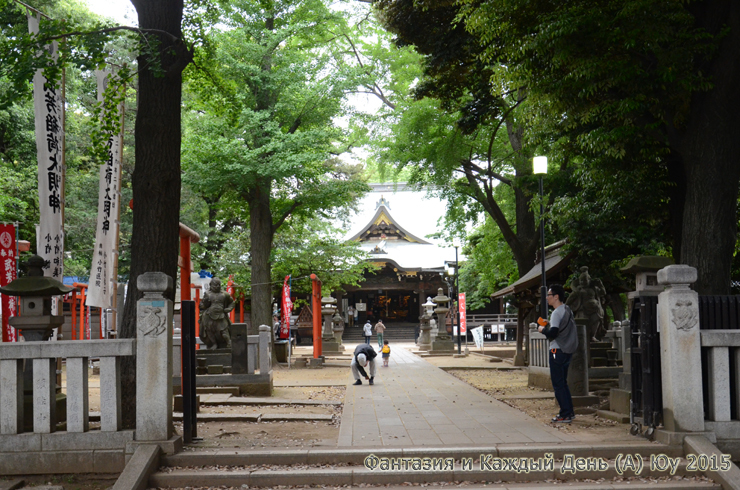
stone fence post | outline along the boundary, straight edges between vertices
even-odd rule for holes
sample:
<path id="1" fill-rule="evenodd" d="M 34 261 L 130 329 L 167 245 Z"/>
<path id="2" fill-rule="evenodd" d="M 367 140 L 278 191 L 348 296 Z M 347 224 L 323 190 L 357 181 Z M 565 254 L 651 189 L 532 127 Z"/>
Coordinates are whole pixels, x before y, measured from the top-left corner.
<path id="1" fill-rule="evenodd" d="M 702 386 L 701 341 L 699 325 L 699 311 L 698 294 L 688 287 L 697 280 L 697 269 L 686 265 L 670 265 L 658 271 L 658 283 L 667 287 L 658 297 L 658 315 L 661 349 L 661 357 L 663 412 L 664 425 L 667 431 L 676 432 L 701 432 L 705 431 Z"/>
<path id="2" fill-rule="evenodd" d="M 161 272 L 148 272 L 137 277 L 137 287 L 145 296 L 137 302 L 136 385 L 136 423 L 135 440 L 140 441 L 168 441 L 172 435 L 172 402 L 173 398 L 172 375 L 172 334 L 173 306 L 172 301 L 164 297 L 163 293 L 174 286 L 172 278 Z"/>
<path id="3" fill-rule="evenodd" d="M 260 374 L 264 375 L 271 371 L 272 367 L 272 358 L 270 348 L 271 343 L 272 329 L 266 325 L 261 325 L 259 328 L 259 364 Z"/>

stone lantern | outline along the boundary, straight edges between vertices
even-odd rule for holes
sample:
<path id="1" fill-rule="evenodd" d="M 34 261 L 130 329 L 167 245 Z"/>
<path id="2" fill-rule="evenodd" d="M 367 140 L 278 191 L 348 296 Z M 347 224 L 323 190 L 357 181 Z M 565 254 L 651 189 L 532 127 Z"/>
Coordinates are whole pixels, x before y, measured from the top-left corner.
<path id="1" fill-rule="evenodd" d="M 51 337 L 53 329 L 61 326 L 64 322 L 64 315 L 52 315 L 51 310 L 52 297 L 66 294 L 74 290 L 73 289 L 52 278 L 43 276 L 44 258 L 34 254 L 27 262 L 29 270 L 27 276 L 17 278 L 5 287 L 0 287 L 0 293 L 20 297 L 20 316 L 10 318 L 9 324 L 17 330 L 21 330 L 25 341 L 45 341 Z"/>
<path id="2" fill-rule="evenodd" d="M 441 333 L 438 332 L 435 339 L 432 344 L 432 352 L 454 353 L 454 344 L 450 335 L 447 334 L 446 329 L 446 316 L 449 310 L 449 304 L 451 299 L 444 294 L 442 288 L 438 288 L 438 295 L 431 300 L 438 306 L 433 310 L 437 314 L 438 324 L 438 328 L 442 328 Z"/>
<path id="3" fill-rule="evenodd" d="M 339 351 L 342 352 L 344 351 L 344 347 L 342 344 L 342 340 L 344 328 L 344 323 L 342 318 L 338 311 L 337 311 L 332 318 L 334 340 L 337 342 Z"/>
<path id="4" fill-rule="evenodd" d="M 432 301 L 431 297 L 427 297 L 427 302 L 421 305 L 424 309 L 424 314 L 420 317 L 421 322 L 420 329 L 421 332 L 419 340 L 419 349 L 427 351 L 431 350 L 432 346 L 431 329 L 432 328 L 430 322 L 432 318 L 433 312 L 436 305 Z"/>
<path id="5" fill-rule="evenodd" d="M 0 293 L 20 297 L 20 316 L 9 318 L 9 324 L 17 330 L 21 331 L 26 342 L 48 341 L 54 329 L 62 326 L 64 322 L 64 315 L 52 315 L 52 297 L 66 294 L 74 290 L 55 279 L 43 276 L 44 258 L 34 254 L 27 262 L 28 268 L 28 274 L 23 277 L 19 277 L 4 287 L 0 287 Z M 24 370 L 24 430 L 33 430 L 34 417 L 33 412 L 33 387 L 34 379 L 32 362 L 26 362 Z M 52 410 L 52 431 L 57 422 L 66 420 L 66 395 L 57 392 L 55 406 Z"/>
<path id="6" fill-rule="evenodd" d="M 322 351 L 324 354 L 329 353 L 333 353 L 335 354 L 340 352 L 339 348 L 341 344 L 335 339 L 333 327 L 333 317 L 337 310 L 336 304 L 337 300 L 332 297 L 328 296 L 321 299 L 322 306 L 321 311 L 323 317 L 322 340 Z"/>

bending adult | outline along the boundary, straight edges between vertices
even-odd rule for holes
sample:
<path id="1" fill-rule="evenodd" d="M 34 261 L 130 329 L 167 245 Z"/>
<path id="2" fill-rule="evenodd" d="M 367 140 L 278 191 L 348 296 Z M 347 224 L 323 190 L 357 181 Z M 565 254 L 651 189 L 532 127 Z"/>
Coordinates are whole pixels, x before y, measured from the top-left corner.
<path id="1" fill-rule="evenodd" d="M 368 380 L 370 385 L 374 385 L 374 379 L 376 372 L 375 358 L 377 354 L 373 348 L 368 342 L 364 344 L 359 344 L 355 349 L 351 363 L 351 368 L 353 376 L 356 380 L 354 385 L 362 385 L 361 376 Z M 367 365 L 369 367 L 369 375 L 364 369 Z"/>
<path id="2" fill-rule="evenodd" d="M 551 315 L 549 324 L 545 319 L 539 318 L 538 331 L 546 336 L 550 341 L 549 363 L 551 379 L 555 395 L 561 410 L 551 421 L 558 423 L 569 423 L 575 418 L 575 414 L 571 394 L 567 382 L 568 370 L 572 357 L 578 346 L 578 339 L 574 317 L 570 307 L 564 303 L 565 297 L 564 288 L 558 284 L 553 284 L 548 291 L 547 296 L 548 304 L 555 309 Z"/>

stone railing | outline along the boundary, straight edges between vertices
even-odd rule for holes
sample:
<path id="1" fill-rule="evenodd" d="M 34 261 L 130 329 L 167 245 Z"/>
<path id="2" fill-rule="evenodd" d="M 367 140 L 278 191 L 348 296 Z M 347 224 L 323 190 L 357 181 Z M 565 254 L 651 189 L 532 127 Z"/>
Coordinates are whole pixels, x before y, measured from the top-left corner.
<path id="1" fill-rule="evenodd" d="M 740 420 L 731 421 L 732 406 L 740 407 L 740 398 L 738 386 L 731 387 L 731 379 L 740 380 L 740 330 L 717 329 L 715 330 L 700 330 L 701 348 L 706 349 L 707 357 L 706 390 L 708 394 L 708 404 L 706 408 L 705 429 L 713 431 L 718 435 L 722 434 L 727 435 L 734 434 L 733 439 L 740 439 Z M 730 372 L 734 368 L 734 373 Z"/>
<path id="2" fill-rule="evenodd" d="M 547 374 L 549 377 L 549 361 L 548 357 L 549 349 L 549 341 L 544 334 L 537 332 L 537 323 L 531 323 L 529 326 L 529 341 L 528 345 L 529 359 L 529 364 L 530 368 L 543 368 L 547 370 Z"/>
<path id="3" fill-rule="evenodd" d="M 29 342 L 0 345 L 0 474 L 92 472 L 121 472 L 125 462 L 125 447 L 134 440 L 134 430 L 121 430 L 120 358 L 134 355 L 136 340 L 120 340 Z M 88 362 L 90 358 L 100 358 L 100 431 L 90 431 L 89 422 Z M 66 408 L 66 431 L 57 431 L 56 358 L 66 359 L 67 373 Z M 31 425 L 24 420 L 24 382 L 23 367 L 24 361 L 33 363 L 32 398 L 32 432 L 24 432 L 24 422 L 30 430 Z M 44 466 L 32 465 L 34 453 L 43 453 Z"/>
<path id="4" fill-rule="evenodd" d="M 137 339 L 85 341 L 50 341 L 26 342 L 0 345 L 0 475 L 84 473 L 118 473 L 123 470 L 127 457 L 141 444 L 156 444 L 166 452 L 173 452 L 181 447 L 181 438 L 172 434 L 172 302 L 162 296 L 165 291 L 172 288 L 172 279 L 161 273 L 147 273 L 138 277 L 137 286 L 145 295 L 137 304 Z M 136 356 L 136 430 L 121 430 L 122 410 L 130 407 L 122 407 L 120 366 L 122 358 Z M 100 358 L 100 430 L 90 430 L 88 371 L 90 358 Z M 56 363 L 59 358 L 66 359 L 67 381 L 66 400 L 56 394 Z M 57 407 L 66 410 L 66 427 L 57 421 Z M 24 363 L 33 365 L 32 375 L 23 371 Z M 32 425 L 25 420 L 28 413 L 32 418 Z"/>
<path id="5" fill-rule="evenodd" d="M 89 418 L 88 367 L 90 358 L 100 358 L 100 412 L 101 432 L 117 432 L 121 425 L 121 412 L 119 358 L 134 355 L 136 341 L 132 339 L 120 340 L 109 340 L 42 342 L 29 342 L 0 345 L 0 435 L 23 433 L 24 424 L 23 395 L 25 386 L 23 374 L 23 361 L 31 361 L 33 365 L 33 433 L 55 433 L 57 420 L 56 413 L 56 358 L 66 359 L 67 374 L 66 431 L 72 433 L 89 432 Z"/>

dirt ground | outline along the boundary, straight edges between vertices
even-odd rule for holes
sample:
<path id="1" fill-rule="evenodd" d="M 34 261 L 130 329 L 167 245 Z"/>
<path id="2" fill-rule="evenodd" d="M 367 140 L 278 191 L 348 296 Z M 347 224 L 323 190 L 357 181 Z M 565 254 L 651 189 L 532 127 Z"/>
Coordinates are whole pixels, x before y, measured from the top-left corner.
<path id="1" fill-rule="evenodd" d="M 207 422 L 198 424 L 198 435 L 204 439 L 188 448 L 193 451 L 208 448 L 286 448 L 336 446 L 341 420 L 341 406 L 322 405 L 318 406 L 283 405 L 254 407 L 237 407 L 211 406 L 202 408 L 202 413 L 263 413 L 332 414 L 332 422 Z M 512 346 L 504 345 L 496 349 L 486 348 L 485 357 L 474 353 L 465 358 L 441 357 L 426 357 L 425 360 L 448 371 L 452 375 L 487 394 L 529 415 L 545 425 L 559 409 L 551 392 L 527 387 L 527 370 L 512 368 L 511 364 L 504 362 L 490 362 L 490 355 L 513 356 Z M 274 370 L 274 397 L 284 399 L 304 399 L 342 401 L 349 378 L 349 370 L 341 365 L 349 365 L 349 355 L 343 359 L 329 359 L 329 364 L 337 366 L 318 369 L 292 369 L 282 366 Z M 582 409 L 572 424 L 556 424 L 557 429 L 573 435 L 585 442 L 634 440 L 629 434 L 629 426 L 599 417 L 592 413 L 600 406 L 596 405 Z M 297 354 L 308 354 L 311 348 L 299 347 Z"/>

